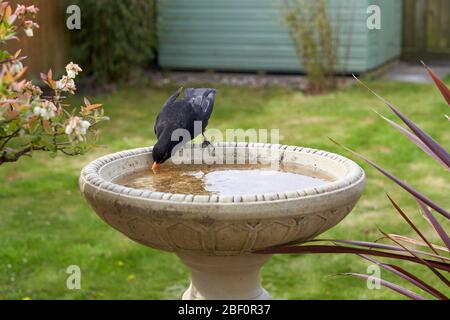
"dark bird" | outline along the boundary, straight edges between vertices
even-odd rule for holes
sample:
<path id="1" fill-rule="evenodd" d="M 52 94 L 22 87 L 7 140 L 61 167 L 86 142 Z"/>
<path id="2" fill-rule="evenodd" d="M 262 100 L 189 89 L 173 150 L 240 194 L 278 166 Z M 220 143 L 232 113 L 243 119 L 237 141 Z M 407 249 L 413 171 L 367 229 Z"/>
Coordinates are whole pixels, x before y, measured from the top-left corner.
<path id="1" fill-rule="evenodd" d="M 168 100 L 162 108 L 155 122 L 154 130 L 158 140 L 152 152 L 154 162 L 152 168 L 153 172 L 157 170 L 159 166 L 170 158 L 175 147 L 179 147 L 185 144 L 199 135 L 202 134 L 205 139 L 203 146 L 211 145 L 203 135 L 213 110 L 216 92 L 216 89 L 198 89 L 188 88 L 184 90 L 184 98 L 178 99 L 184 88 L 179 88 Z M 178 137 L 174 132 L 178 129 L 185 129 L 190 134 L 189 138 L 185 137 Z M 201 130 L 195 130 L 195 122 L 201 122 Z"/>

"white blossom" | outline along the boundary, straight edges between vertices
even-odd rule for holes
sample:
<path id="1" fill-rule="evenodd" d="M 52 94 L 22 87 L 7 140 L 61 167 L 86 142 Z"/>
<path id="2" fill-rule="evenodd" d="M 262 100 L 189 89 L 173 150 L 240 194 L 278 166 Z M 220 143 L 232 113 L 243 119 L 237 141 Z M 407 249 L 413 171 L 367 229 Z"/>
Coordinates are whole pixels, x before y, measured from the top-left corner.
<path id="1" fill-rule="evenodd" d="M 24 28 L 25 34 L 29 37 L 33 37 L 34 35 L 34 29 L 39 28 L 39 25 L 36 23 L 30 20 L 28 20 L 24 22 Z"/>
<path id="2" fill-rule="evenodd" d="M 39 12 L 39 10 L 36 6 L 32 5 L 27 7 L 27 6 L 18 4 L 14 14 L 15 15 L 21 19 L 22 18 L 27 14 L 30 14 L 34 16 Z"/>
<path id="3" fill-rule="evenodd" d="M 33 85 L 34 84 L 30 81 L 29 81 L 25 83 L 24 88 L 24 89 L 28 91 L 34 96 L 40 97 L 43 93 L 39 86 Z"/>
<path id="4" fill-rule="evenodd" d="M 29 5 L 26 9 L 27 13 L 31 14 L 32 15 L 36 15 L 39 11 L 39 10 L 36 6 L 32 5 L 30 7 Z"/>
<path id="5" fill-rule="evenodd" d="M 68 78 L 73 79 L 80 73 L 78 72 L 82 72 L 82 69 L 76 64 L 72 62 L 71 62 L 66 66 L 66 70 Z"/>
<path id="6" fill-rule="evenodd" d="M 45 120 L 48 120 L 55 117 L 57 114 L 57 108 L 53 102 L 46 100 L 39 106 L 34 107 L 34 114 L 41 117 Z"/>
<path id="7" fill-rule="evenodd" d="M 65 129 L 65 133 L 69 136 L 71 140 L 83 141 L 85 140 L 85 136 L 87 133 L 87 131 L 91 125 L 90 122 L 81 119 L 80 117 L 75 116 L 70 118 L 69 122 Z"/>
<path id="8" fill-rule="evenodd" d="M 27 37 L 32 37 L 34 36 L 34 32 L 32 28 L 25 28 L 24 30 Z"/>
<path id="9" fill-rule="evenodd" d="M 22 61 L 16 61 L 11 67 L 11 71 L 14 75 L 20 73 L 23 69 L 24 68 L 22 63 L 20 62 Z"/>
<path id="10" fill-rule="evenodd" d="M 76 87 L 75 83 L 73 79 L 67 76 L 64 76 L 60 79 L 62 80 L 57 81 L 56 85 L 57 89 L 65 92 L 69 92 L 73 94 L 76 89 Z"/>
<path id="11" fill-rule="evenodd" d="M 14 14 L 20 18 L 24 16 L 25 15 L 27 11 L 27 7 L 25 5 L 21 5 L 19 4 L 16 9 Z"/>

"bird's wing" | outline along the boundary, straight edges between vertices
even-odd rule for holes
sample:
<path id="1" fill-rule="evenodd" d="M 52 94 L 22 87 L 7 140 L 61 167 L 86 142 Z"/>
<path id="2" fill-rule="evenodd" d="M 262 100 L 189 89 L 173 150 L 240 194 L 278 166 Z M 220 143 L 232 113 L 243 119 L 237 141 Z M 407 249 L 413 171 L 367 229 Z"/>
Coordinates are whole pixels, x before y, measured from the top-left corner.
<path id="1" fill-rule="evenodd" d="M 215 89 L 198 89 L 186 88 L 185 91 L 185 99 L 187 99 L 191 105 L 199 120 L 205 121 L 209 120 L 210 117 L 213 110 L 214 106 L 216 91 Z"/>
<path id="2" fill-rule="evenodd" d="M 155 122 L 154 127 L 154 132 L 157 137 L 158 137 L 158 127 L 157 129 L 159 120 L 159 115 L 158 115 Z"/>
<path id="3" fill-rule="evenodd" d="M 157 137 L 159 137 L 159 134 L 161 134 L 160 125 L 161 125 L 159 119 L 160 121 L 160 115 L 163 110 L 167 107 L 171 105 L 176 101 L 183 90 L 183 87 L 181 87 L 172 95 L 169 98 L 166 102 L 161 109 L 161 110 L 156 119 L 154 127 L 154 131 Z"/>

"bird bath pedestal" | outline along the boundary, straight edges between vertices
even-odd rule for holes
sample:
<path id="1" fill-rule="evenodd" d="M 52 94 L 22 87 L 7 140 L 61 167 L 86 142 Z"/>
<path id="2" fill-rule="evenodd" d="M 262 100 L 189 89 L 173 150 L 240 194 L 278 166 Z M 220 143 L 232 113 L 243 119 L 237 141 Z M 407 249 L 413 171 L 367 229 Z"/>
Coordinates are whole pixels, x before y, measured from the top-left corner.
<path id="1" fill-rule="evenodd" d="M 261 268 L 271 255 L 253 254 L 258 250 L 302 240 L 312 239 L 340 222 L 353 208 L 363 192 L 365 177 L 363 170 L 351 160 L 332 153 L 300 147 L 245 143 L 220 143 L 215 145 L 215 152 L 226 151 L 227 159 L 239 158 L 264 160 L 268 158 L 285 163 L 292 163 L 322 170 L 335 177 L 335 181 L 316 188 L 269 194 L 252 194 L 252 189 L 246 194 L 231 196 L 210 196 L 162 193 L 129 188 L 113 183 L 118 177 L 152 167 L 152 148 L 135 149 L 106 156 L 93 162 L 83 169 L 80 178 L 81 190 L 95 211 L 105 222 L 131 239 L 148 247 L 175 253 L 191 271 L 191 284 L 182 299 L 269 299 L 270 295 L 260 286 L 259 273 Z"/>

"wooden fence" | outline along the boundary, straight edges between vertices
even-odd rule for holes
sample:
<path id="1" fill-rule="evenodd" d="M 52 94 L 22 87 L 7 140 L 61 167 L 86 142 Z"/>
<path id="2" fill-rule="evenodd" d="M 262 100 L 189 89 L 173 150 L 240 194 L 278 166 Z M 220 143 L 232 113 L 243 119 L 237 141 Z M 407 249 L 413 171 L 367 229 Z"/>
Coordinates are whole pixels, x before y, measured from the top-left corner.
<path id="1" fill-rule="evenodd" d="M 34 38 L 29 38 L 25 36 L 23 30 L 18 31 L 19 41 L 10 41 L 7 48 L 13 52 L 21 47 L 22 55 L 27 57 L 25 63 L 29 68 L 28 74 L 27 78 L 38 78 L 41 71 L 46 73 L 51 68 L 57 76 L 64 71 L 64 67 L 68 61 L 69 57 L 69 37 L 66 22 L 65 8 L 62 0 L 9 0 L 14 10 L 17 3 L 28 5 L 35 4 L 40 10 L 36 20 L 40 27 L 35 33 Z"/>
<path id="2" fill-rule="evenodd" d="M 403 57 L 409 59 L 443 59 L 450 60 L 450 0 L 404 0 L 403 29 Z"/>

